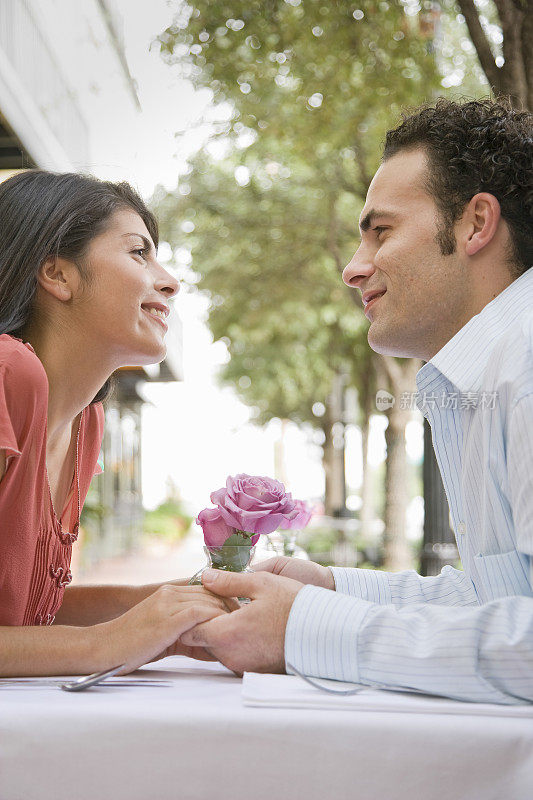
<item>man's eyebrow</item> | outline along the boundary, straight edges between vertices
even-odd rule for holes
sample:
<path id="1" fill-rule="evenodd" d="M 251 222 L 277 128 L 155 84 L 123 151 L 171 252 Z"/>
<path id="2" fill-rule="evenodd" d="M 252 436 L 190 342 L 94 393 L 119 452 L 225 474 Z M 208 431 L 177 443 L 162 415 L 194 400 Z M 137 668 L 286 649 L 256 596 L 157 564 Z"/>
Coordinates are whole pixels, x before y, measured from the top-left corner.
<path id="1" fill-rule="evenodd" d="M 395 220 L 398 216 L 396 213 L 385 210 L 375 209 L 371 209 L 364 217 L 359 224 L 360 231 L 363 232 L 367 231 L 372 225 L 373 221 L 377 218 L 383 217 L 387 217 Z"/>
<path id="2" fill-rule="evenodd" d="M 131 237 L 137 237 L 142 240 L 145 247 L 149 252 L 154 250 L 153 246 L 151 242 L 148 238 L 141 234 L 132 232 L 133 233 L 126 233 L 122 235 L 122 238 Z"/>

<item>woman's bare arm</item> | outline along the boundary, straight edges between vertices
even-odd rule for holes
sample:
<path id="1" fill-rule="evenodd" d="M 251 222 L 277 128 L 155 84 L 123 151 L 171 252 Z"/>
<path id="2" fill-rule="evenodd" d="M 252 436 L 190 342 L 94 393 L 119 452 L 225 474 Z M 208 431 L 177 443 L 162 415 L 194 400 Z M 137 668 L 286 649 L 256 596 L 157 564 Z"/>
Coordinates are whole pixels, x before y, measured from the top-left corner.
<path id="1" fill-rule="evenodd" d="M 116 619 L 97 625 L 79 627 L 59 625 L 47 626 L 0 627 L 0 677 L 88 674 L 125 664 L 121 674 L 125 674 L 152 660 L 169 655 L 190 654 L 191 649 L 180 644 L 179 637 L 194 626 L 226 612 L 224 602 L 199 586 L 187 587 L 164 585 L 147 598 Z"/>
<path id="2" fill-rule="evenodd" d="M 162 583 L 136 586 L 124 585 L 69 586 L 65 590 L 63 601 L 61 607 L 55 617 L 55 625 L 61 625 L 86 626 L 93 625 L 115 619 L 151 595 L 161 587 Z M 188 577 L 167 583 L 177 586 L 185 586 L 188 582 Z"/>
<path id="3" fill-rule="evenodd" d="M 49 627 L 26 626 L 22 627 L 0 627 L 0 675 L 4 677 L 83 674 L 97 671 L 102 660 L 93 645 L 94 633 L 91 629 L 57 626 Z"/>

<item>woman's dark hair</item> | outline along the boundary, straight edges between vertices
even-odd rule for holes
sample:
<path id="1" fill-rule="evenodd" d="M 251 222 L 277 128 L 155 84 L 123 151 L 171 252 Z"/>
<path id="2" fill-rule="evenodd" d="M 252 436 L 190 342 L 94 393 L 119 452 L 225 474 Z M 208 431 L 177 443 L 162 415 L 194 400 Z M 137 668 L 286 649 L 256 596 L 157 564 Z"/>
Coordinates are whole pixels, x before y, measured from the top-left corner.
<path id="1" fill-rule="evenodd" d="M 384 161 L 402 150 L 423 147 L 427 154 L 428 164 L 427 188 L 442 214 L 445 228 L 439 232 L 438 240 L 443 254 L 452 254 L 455 249 L 454 224 L 461 216 L 467 203 L 478 192 L 487 192 L 495 196 L 500 204 L 502 217 L 508 225 L 512 249 L 510 259 L 515 272 L 522 273 L 533 265 L 533 114 L 515 109 L 507 99 L 501 98 L 496 101 L 485 99 L 458 103 L 440 97 L 434 107 L 424 107 L 409 115 L 404 115 L 404 123 L 387 133 L 383 155 Z"/>
<path id="2" fill-rule="evenodd" d="M 145 224 L 156 248 L 158 244 L 158 228 L 156 220 L 136 191 L 126 182 L 115 183 L 76 173 L 57 173 L 41 170 L 28 170 L 12 177 L 0 184 L 0 332 L 20 337 L 31 316 L 36 292 L 38 271 L 45 260 L 51 256 L 63 257 L 76 263 L 83 278 L 88 279 L 83 261 L 92 239 L 105 231 L 113 214 L 120 209 L 129 208 L 137 212 Z M 91 402 L 99 402 L 107 397 L 111 389 L 110 378 Z"/>

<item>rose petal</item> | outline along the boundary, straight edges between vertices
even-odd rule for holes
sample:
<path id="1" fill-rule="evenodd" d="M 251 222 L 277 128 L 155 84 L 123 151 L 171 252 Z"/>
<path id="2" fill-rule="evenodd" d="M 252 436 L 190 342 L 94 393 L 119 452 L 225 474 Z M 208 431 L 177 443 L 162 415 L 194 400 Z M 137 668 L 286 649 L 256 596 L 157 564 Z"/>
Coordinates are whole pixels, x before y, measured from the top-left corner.
<path id="1" fill-rule="evenodd" d="M 222 546 L 228 537 L 234 533 L 234 528 L 226 523 L 219 508 L 207 508 L 200 512 L 197 519 L 197 523 L 201 526 L 203 531 L 205 544 L 208 546 Z"/>

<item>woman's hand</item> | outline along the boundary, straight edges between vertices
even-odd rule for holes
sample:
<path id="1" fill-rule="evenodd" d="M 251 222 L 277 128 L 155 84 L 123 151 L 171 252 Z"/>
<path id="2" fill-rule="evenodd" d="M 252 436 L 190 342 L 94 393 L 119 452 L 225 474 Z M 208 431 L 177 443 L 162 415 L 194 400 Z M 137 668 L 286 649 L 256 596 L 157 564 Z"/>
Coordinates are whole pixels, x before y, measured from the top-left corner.
<path id="1" fill-rule="evenodd" d="M 293 579 L 301 583 L 314 585 L 332 590 L 336 590 L 332 572 L 329 568 L 320 565 L 315 562 L 296 558 L 292 558 L 284 556 L 274 558 L 270 559 L 253 566 L 253 571 L 258 572 L 263 571 Z"/>
<path id="2" fill-rule="evenodd" d="M 240 607 L 236 601 L 220 598 L 200 586 L 178 586 L 167 583 L 116 619 L 93 626 L 92 631 L 103 669 L 122 664 L 126 664 L 120 674 L 126 674 L 152 660 L 178 654 L 189 655 L 193 649 L 179 643 L 179 637 L 192 627 L 226 613 L 231 609 Z M 212 656 L 204 650 L 195 648 L 194 657 L 213 661 Z"/>

